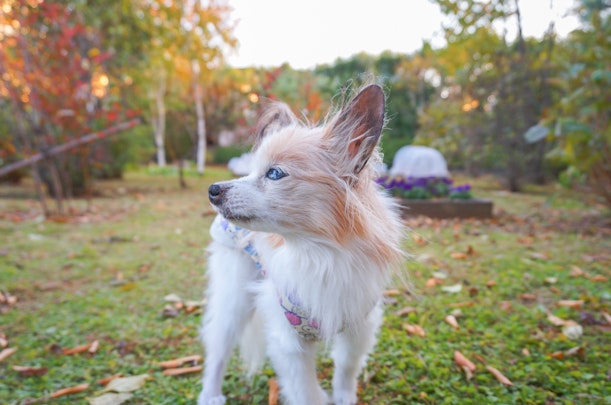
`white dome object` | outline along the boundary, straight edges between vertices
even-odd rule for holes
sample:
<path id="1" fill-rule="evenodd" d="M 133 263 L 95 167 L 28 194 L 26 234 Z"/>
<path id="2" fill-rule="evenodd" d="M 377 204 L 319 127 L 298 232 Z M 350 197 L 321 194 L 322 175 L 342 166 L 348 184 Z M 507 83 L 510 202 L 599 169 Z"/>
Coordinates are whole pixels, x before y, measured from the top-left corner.
<path id="1" fill-rule="evenodd" d="M 441 153 L 437 150 L 426 146 L 404 146 L 398 150 L 394 157 L 392 166 L 390 172 L 390 176 L 400 176 L 417 178 L 428 177 L 444 177 L 449 178 L 450 176 L 445 159 Z"/>
<path id="2" fill-rule="evenodd" d="M 252 162 L 253 155 L 250 153 L 245 153 L 238 157 L 234 157 L 230 159 L 227 166 L 231 170 L 234 175 L 239 176 L 244 176 L 250 174 Z"/>

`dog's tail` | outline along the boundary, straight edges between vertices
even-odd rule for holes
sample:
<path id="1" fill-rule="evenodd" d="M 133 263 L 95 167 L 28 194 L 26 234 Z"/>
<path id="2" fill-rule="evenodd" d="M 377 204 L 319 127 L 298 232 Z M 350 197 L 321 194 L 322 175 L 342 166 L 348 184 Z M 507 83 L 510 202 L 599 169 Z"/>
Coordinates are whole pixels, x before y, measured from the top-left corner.
<path id="1" fill-rule="evenodd" d="M 249 377 L 251 377 L 262 368 L 266 358 L 266 347 L 265 336 L 263 328 L 263 321 L 256 310 L 247 322 L 241 335 L 239 344 L 240 356 L 245 367 Z"/>

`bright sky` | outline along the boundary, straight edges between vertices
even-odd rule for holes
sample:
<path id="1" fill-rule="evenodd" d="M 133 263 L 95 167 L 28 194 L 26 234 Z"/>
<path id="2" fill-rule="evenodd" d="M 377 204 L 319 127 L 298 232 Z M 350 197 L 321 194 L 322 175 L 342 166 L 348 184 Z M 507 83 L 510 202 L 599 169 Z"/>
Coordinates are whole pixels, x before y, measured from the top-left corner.
<path id="1" fill-rule="evenodd" d="M 338 58 L 347 58 L 360 52 L 377 55 L 386 50 L 398 53 L 410 53 L 421 48 L 422 40 L 432 40 L 434 45 L 442 45 L 441 23 L 444 19 L 437 6 L 427 0 L 227 0 L 234 9 L 232 16 L 237 22 L 235 34 L 239 42 L 238 51 L 229 56 L 229 64 L 235 67 L 256 66 L 279 66 L 286 62 L 298 69 L 312 68 L 318 64 L 331 64 Z M 579 24 L 574 16 L 566 17 L 566 12 L 573 4 L 575 0 L 523 0 L 519 2 L 522 13 L 523 29 L 526 36 L 541 37 L 553 17 L 557 32 L 564 36 Z M 550 10 L 550 2 L 554 8 Z"/>

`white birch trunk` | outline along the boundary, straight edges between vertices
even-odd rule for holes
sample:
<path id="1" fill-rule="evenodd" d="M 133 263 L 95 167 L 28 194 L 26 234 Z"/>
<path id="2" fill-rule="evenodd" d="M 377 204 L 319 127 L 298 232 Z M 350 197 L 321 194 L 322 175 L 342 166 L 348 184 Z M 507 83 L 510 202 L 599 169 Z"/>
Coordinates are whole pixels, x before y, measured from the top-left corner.
<path id="1" fill-rule="evenodd" d="M 196 110 L 197 122 L 197 151 L 196 155 L 197 163 L 197 170 L 200 175 L 204 173 L 206 154 L 206 136 L 205 121 L 202 90 L 202 87 L 199 81 L 200 66 L 198 60 L 192 61 L 192 66 L 194 77 L 194 98 Z"/>
<path id="2" fill-rule="evenodd" d="M 155 105 L 152 122 L 153 126 L 155 143 L 156 149 L 157 163 L 159 167 L 166 167 L 165 144 L 164 140 L 165 136 L 165 127 L 166 113 L 164 97 L 166 85 L 165 74 L 160 74 L 160 78 L 157 83 L 157 87 L 153 90 L 152 95 Z"/>

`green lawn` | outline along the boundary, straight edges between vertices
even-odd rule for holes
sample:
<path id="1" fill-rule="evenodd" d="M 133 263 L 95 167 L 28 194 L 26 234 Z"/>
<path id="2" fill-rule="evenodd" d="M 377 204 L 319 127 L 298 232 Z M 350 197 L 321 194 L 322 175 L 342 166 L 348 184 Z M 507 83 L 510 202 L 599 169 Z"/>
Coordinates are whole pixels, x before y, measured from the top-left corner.
<path id="1" fill-rule="evenodd" d="M 415 292 L 410 295 L 399 281 L 388 295 L 384 328 L 359 387 L 362 404 L 611 404 L 611 325 L 603 313 L 611 314 L 611 231 L 609 214 L 584 196 L 582 201 L 552 187 L 529 189 L 528 193 L 514 194 L 498 191 L 493 181 L 474 181 L 475 195 L 493 199 L 497 215 L 493 221 L 443 221 L 420 218 L 406 221 L 409 231 L 406 247 L 411 257 L 404 263 Z M 152 378 L 134 392 L 129 404 L 193 404 L 200 389 L 200 373 L 172 377 L 163 375 L 159 362 L 202 352 L 198 336 L 200 312 L 178 309 L 164 315 L 165 297 L 172 293 L 186 300 L 201 301 L 205 284 L 205 251 L 211 217 L 205 189 L 213 181 L 230 176 L 226 170 L 211 167 L 203 177 L 187 176 L 188 190 L 181 190 L 172 171 L 130 172 L 124 181 L 98 183 L 99 194 L 88 206 L 84 200 L 70 203 L 78 215 L 43 221 L 28 185 L 18 187 L 0 186 L 0 290 L 5 298 L 16 297 L 16 303 L 0 302 L 0 333 L 17 352 L 0 362 L 0 404 L 17 404 L 29 398 L 42 398 L 60 389 L 86 383 L 90 386 L 81 393 L 54 399 L 52 403 L 83 403 L 100 394 L 103 388 L 96 380 L 119 373 L 128 376 L 147 374 Z M 231 363 L 224 387 L 231 404 L 266 404 L 272 370 L 268 367 L 250 382 L 243 377 L 236 359 Z M 575 321 L 584 331 L 570 340 L 548 315 Z M 65 355 L 61 350 L 97 341 L 100 345 L 96 352 Z M 453 361 L 457 350 L 477 366 L 471 377 Z M 320 375 L 328 389 L 332 368 L 330 360 L 320 357 Z M 27 376 L 14 370 L 14 366 L 45 367 L 41 375 Z M 501 384 L 486 367 L 495 367 L 513 383 L 512 387 Z M 426 336 L 412 335 L 405 331 L 406 324 L 421 326 Z M 582 300 L 581 308 L 562 306 L 562 300 Z M 444 320 L 452 313 L 460 326 L 457 330 Z"/>

